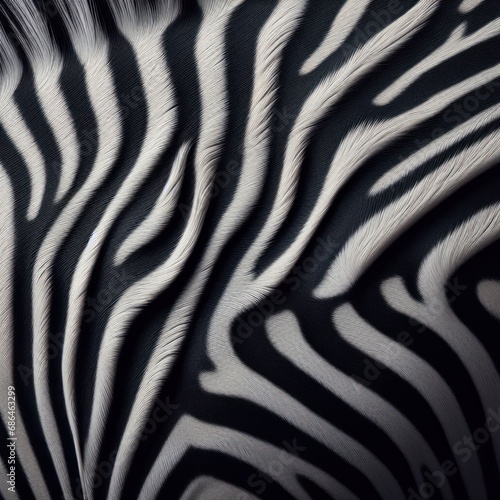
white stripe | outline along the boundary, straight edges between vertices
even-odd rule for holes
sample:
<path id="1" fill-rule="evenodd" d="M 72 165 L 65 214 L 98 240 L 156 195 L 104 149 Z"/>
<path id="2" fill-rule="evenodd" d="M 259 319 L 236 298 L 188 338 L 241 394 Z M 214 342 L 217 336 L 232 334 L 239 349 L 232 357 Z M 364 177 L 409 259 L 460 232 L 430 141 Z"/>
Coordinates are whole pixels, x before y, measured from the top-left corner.
<path id="1" fill-rule="evenodd" d="M 312 500 L 298 480 L 298 475 L 307 478 L 337 498 L 348 500 L 356 498 L 348 489 L 330 475 L 296 455 L 289 452 L 285 447 L 279 448 L 245 433 L 224 427 L 203 422 L 187 414 L 181 418 L 165 442 L 142 487 L 139 500 L 145 500 L 157 497 L 166 478 L 175 465 L 179 461 L 189 448 L 219 451 L 238 460 L 243 461 L 254 467 L 256 471 L 263 470 L 293 497 L 308 500 Z M 271 466 L 274 462 L 284 465 L 278 474 Z"/>
<path id="2" fill-rule="evenodd" d="M 339 457 L 357 469 L 368 479 L 383 498 L 398 498 L 403 494 L 391 471 L 369 450 L 350 436 L 333 425 L 279 387 L 275 385 L 267 378 L 252 370 L 240 360 L 231 343 L 231 327 L 237 316 L 249 306 L 239 302 L 239 296 L 244 295 L 245 288 L 234 281 L 219 301 L 219 305 L 213 315 L 210 323 L 208 339 L 208 354 L 214 366 L 213 370 L 200 374 L 200 384 L 203 389 L 216 394 L 243 399 L 269 411 L 286 420 L 339 455 Z"/>
<path id="3" fill-rule="evenodd" d="M 0 105 L 6 99 L 11 97 L 18 86 L 22 75 L 23 69 L 21 61 L 18 56 L 16 51 L 4 30 L 3 27 L 0 26 L 0 100 Z"/>
<path id="4" fill-rule="evenodd" d="M 136 251 L 154 239 L 166 226 L 173 215 L 177 204 L 182 184 L 183 177 L 189 151 L 191 146 L 189 142 L 185 142 L 180 148 L 175 159 L 167 182 L 151 211 L 138 227 L 134 229 L 122 243 L 119 248 L 115 256 L 114 262 L 115 266 L 119 266 Z"/>
<path id="5" fill-rule="evenodd" d="M 454 394 L 438 372 L 424 360 L 402 345 L 387 337 L 374 328 L 363 319 L 359 315 L 350 304 L 344 304 L 336 309 L 333 316 L 334 324 L 340 335 L 348 342 L 368 356 L 385 365 L 413 387 L 420 393 L 430 406 L 439 421 L 451 448 L 471 433 Z M 484 484 L 484 479 L 477 454 L 473 454 L 466 463 L 450 455 L 449 459 L 456 463 L 460 471 L 470 498 L 487 500 Z M 391 282 L 385 282 L 383 292 L 391 287 Z"/>
<path id="6" fill-rule="evenodd" d="M 53 58 L 52 64 L 45 66 L 43 72 L 35 73 L 35 83 L 37 95 L 42 109 L 54 135 L 61 157 L 60 162 L 60 179 L 54 201 L 59 202 L 65 196 L 72 185 L 76 175 L 78 166 L 78 145 L 74 123 L 66 103 L 60 87 L 59 82 L 62 70 L 62 61 L 57 58 Z"/>
<path id="7" fill-rule="evenodd" d="M 372 196 L 376 195 L 389 188 L 413 172 L 419 167 L 466 138 L 470 134 L 472 134 L 482 127 L 492 122 L 500 117 L 500 105 L 495 104 L 484 111 L 476 115 L 430 143 L 410 156 L 381 176 L 373 185 L 370 189 L 368 195 Z"/>
<path id="8" fill-rule="evenodd" d="M 296 197 L 299 177 L 307 146 L 317 126 L 331 109 L 356 82 L 402 45 L 424 25 L 437 6 L 437 2 L 433 0 L 422 0 L 400 18 L 371 39 L 364 45 L 338 70 L 333 72 L 323 79 L 303 105 L 292 130 L 287 144 L 278 191 L 270 213 L 262 230 L 246 254 L 238 272 L 251 274 L 257 260 L 269 245 L 288 214 Z M 259 282 L 255 284 L 254 294 L 260 293 L 257 288 L 273 288 L 291 269 L 277 265 L 263 273 L 266 277 L 265 285 Z M 296 251 L 299 246 L 295 246 L 293 251 L 295 260 L 298 256 Z"/>
<path id="9" fill-rule="evenodd" d="M 12 313 L 13 309 L 13 277 L 15 237 L 14 220 L 14 195 L 10 180 L 0 164 L 0 198 L 2 202 L 2 215 L 0 219 L 0 254 L 2 271 L 0 275 L 0 392 L 6 399 L 9 386 L 14 386 L 14 329 Z M 15 429 L 17 461 L 22 465 L 28 481 L 33 492 L 37 498 L 50 500 L 50 495 L 24 424 L 21 408 L 18 403 L 19 391 L 16 395 Z M 8 407 L 6 403 L 0 405 L 0 412 L 4 426 L 8 430 L 9 414 Z M 6 477 L 2 476 L 2 489 L 6 488 Z M 10 490 L 4 497 L 10 499 L 13 494 Z M 29 368 L 18 365 L 18 369 Z"/>
<path id="10" fill-rule="evenodd" d="M 500 377 L 490 356 L 481 342 L 460 320 L 454 313 L 447 298 L 445 285 L 456 269 L 478 252 L 500 237 L 500 202 L 482 210 L 471 217 L 435 246 L 426 257 L 420 268 L 418 275 L 418 287 L 422 297 L 422 302 L 415 300 L 408 292 L 401 278 L 394 278 L 384 289 L 384 296 L 389 304 L 398 311 L 416 320 L 431 329 L 443 339 L 457 355 L 469 373 L 483 404 L 485 412 L 489 409 L 495 410 L 500 407 Z M 491 435 L 498 465 L 500 465 L 500 437 Z"/>
<path id="11" fill-rule="evenodd" d="M 29 197 L 30 198 L 27 214 L 27 220 L 34 220 L 37 216 L 40 210 L 46 186 L 46 178 L 45 163 L 40 150 L 30 130 L 22 116 L 18 107 L 12 97 L 2 104 L 0 114 L 0 121 L 6 133 L 21 156 L 26 166 L 29 177 L 30 192 Z"/>
<path id="12" fill-rule="evenodd" d="M 312 54 L 306 59 L 299 72 L 302 76 L 313 71 L 337 50 L 338 50 L 352 32 L 359 21 L 362 17 L 371 1 L 372 0 L 346 0 L 332 23 L 328 32 L 320 44 Z"/>
<path id="13" fill-rule="evenodd" d="M 463 23 L 454 30 L 446 41 L 430 54 L 413 66 L 374 99 L 374 104 L 381 106 L 388 104 L 395 99 L 413 84 L 420 77 L 443 62 L 452 58 L 475 46 L 496 36 L 500 33 L 500 18 L 497 18 L 478 30 L 466 36 L 465 35 L 467 23 Z"/>
<path id="14" fill-rule="evenodd" d="M 290 362 L 342 400 L 349 406 L 375 424 L 386 434 L 405 457 L 418 484 L 426 480 L 422 473 L 422 469 L 424 465 L 433 470 L 439 470 L 439 464 L 432 450 L 416 427 L 397 409 L 375 392 L 359 384 L 357 390 L 353 392 L 353 379 L 328 362 L 317 352 L 313 350 L 307 342 L 296 318 L 290 310 L 269 317 L 266 323 L 269 339 L 278 352 Z M 452 495 L 449 484 L 445 484 L 441 492 L 445 498 L 451 499 Z"/>
<path id="15" fill-rule="evenodd" d="M 37 8 L 32 0 L 4 0 L 1 7 L 10 21 L 10 25 L 13 29 L 35 73 L 42 71 L 47 61 L 51 61 L 57 52 L 56 45 L 50 34 L 48 26 L 45 19 Z"/>
<path id="16" fill-rule="evenodd" d="M 244 500 L 259 500 L 258 497 L 248 491 L 214 477 L 204 475 L 198 477 L 192 481 L 183 493 L 180 500 L 200 500 L 198 499 L 209 500 L 233 499 Z"/>
<path id="17" fill-rule="evenodd" d="M 177 123 L 177 113 L 169 71 L 163 51 L 163 34 L 166 27 L 158 25 L 151 29 L 148 36 L 137 37 L 137 33 L 132 33 L 129 40 L 135 52 L 144 90 L 148 115 L 148 121 L 146 133 L 137 161 L 108 205 L 95 230 L 93 242 L 83 252 L 77 265 L 70 288 L 66 331 L 70 332 L 76 343 L 86 292 L 92 271 L 109 232 L 123 210 L 133 198 L 170 142 Z M 90 500 L 93 498 L 92 483 L 105 421 L 102 417 L 101 410 L 93 405 L 92 412 L 94 416 L 89 433 L 89 438 L 85 446 L 84 478 Z M 96 391 L 98 391 L 98 381 L 96 381 Z M 97 379 L 100 375 L 98 367 Z M 103 340 L 104 347 L 107 341 Z"/>
<path id="18" fill-rule="evenodd" d="M 132 408 L 115 461 L 115 474 L 126 474 L 139 441 L 140 434 L 147 419 L 147 414 L 159 392 L 162 381 L 166 378 L 175 359 L 188 327 L 190 319 L 220 251 L 233 233 L 244 222 L 250 208 L 256 201 L 262 188 L 268 159 L 271 134 L 272 109 L 278 88 L 278 78 L 282 53 L 297 25 L 307 2 L 297 2 L 291 3 L 281 0 L 263 28 L 258 38 L 255 64 L 254 85 L 246 131 L 241 172 L 236 192 L 211 238 L 193 279 L 179 300 L 172 308 L 173 312 L 166 321 L 156 346 L 151 356 Z M 115 487 L 113 477 L 110 490 Z"/>
<path id="19" fill-rule="evenodd" d="M 473 10 L 481 4 L 485 0 L 463 0 L 459 7 L 459 12 L 463 13 L 467 13 Z"/>
<path id="20" fill-rule="evenodd" d="M 349 133 L 342 141 L 333 159 L 316 204 L 299 234 L 295 240 L 254 282 L 254 295 L 258 289 L 264 290 L 272 288 L 286 276 L 307 245 L 340 189 L 356 170 L 364 164 L 370 156 L 380 151 L 392 141 L 412 128 L 435 114 L 439 109 L 443 109 L 459 95 L 478 84 L 487 82 L 492 76 L 500 72 L 500 65 L 498 65 L 453 86 L 430 99 L 421 105 L 391 119 L 377 123 L 368 123 L 361 125 Z M 333 276 L 328 273 L 314 293 L 328 293 L 332 286 Z M 250 260 L 245 263 L 246 267 L 245 272 L 249 274 L 256 260 Z M 260 252 L 264 247 L 257 239 L 258 248 L 254 249 L 253 253 Z M 345 271 L 351 272 L 356 270 L 357 262 Z"/>
<path id="21" fill-rule="evenodd" d="M 361 226 L 349 239 L 331 265 L 322 281 L 316 288 L 313 293 L 316 298 L 326 298 L 342 294 L 351 288 L 359 277 L 378 256 L 400 235 L 440 202 L 475 177 L 495 164 L 500 157 L 500 150 L 499 146 L 500 132 L 496 131 L 471 146 L 462 150 L 438 168 L 430 173 L 426 177 L 398 199 L 382 209 Z"/>
<path id="22" fill-rule="evenodd" d="M 203 13 L 203 20 L 196 39 L 195 55 L 200 87 L 201 113 L 201 128 L 195 154 L 195 193 L 193 203 L 187 223 L 181 238 L 171 256 L 157 269 L 126 291 L 115 307 L 106 328 L 100 353 L 91 421 L 98 418 L 104 422 L 109 410 L 109 392 L 111 388 L 109 382 L 116 374 L 117 353 L 119 353 L 123 340 L 120 334 L 121 330 L 125 331 L 139 309 L 163 290 L 178 276 L 196 244 L 210 201 L 210 189 L 221 152 L 221 145 L 224 141 L 228 116 L 225 53 L 225 31 L 233 10 L 240 4 L 241 0 L 232 4 L 231 8 L 225 8 L 221 3 L 220 10 L 210 5 L 206 7 Z M 108 495 L 109 500 L 120 498 L 122 490 L 132 457 L 130 441 L 126 441 L 118 464 L 118 456 Z M 98 432 L 104 432 L 104 425 Z"/>
<path id="23" fill-rule="evenodd" d="M 93 50 L 82 50 L 81 55 L 87 89 L 96 121 L 98 147 L 93 167 L 84 184 L 67 203 L 45 237 L 40 247 L 33 271 L 34 292 L 33 299 L 33 323 L 34 339 L 40 339 L 34 346 L 34 353 L 39 349 L 37 370 L 40 370 L 40 384 L 48 384 L 47 374 L 48 361 L 45 347 L 49 330 L 51 306 L 52 273 L 55 257 L 70 231 L 85 209 L 87 204 L 96 191 L 102 184 L 110 172 L 118 153 L 122 138 L 119 107 L 114 90 L 113 79 L 108 61 L 108 44 L 95 45 Z M 75 374 L 80 312 L 72 309 L 70 300 L 62 352 L 62 377 L 65 406 L 73 438 L 80 475 L 83 479 L 83 465 L 76 410 L 75 387 Z"/>
<path id="24" fill-rule="evenodd" d="M 96 46 L 100 46 L 108 43 L 104 41 L 103 33 L 100 31 L 98 19 L 92 13 L 91 7 L 88 0 L 72 0 L 70 3 L 65 0 L 55 0 L 58 12 L 61 16 L 80 61 L 83 63 L 93 56 L 92 54 Z"/>

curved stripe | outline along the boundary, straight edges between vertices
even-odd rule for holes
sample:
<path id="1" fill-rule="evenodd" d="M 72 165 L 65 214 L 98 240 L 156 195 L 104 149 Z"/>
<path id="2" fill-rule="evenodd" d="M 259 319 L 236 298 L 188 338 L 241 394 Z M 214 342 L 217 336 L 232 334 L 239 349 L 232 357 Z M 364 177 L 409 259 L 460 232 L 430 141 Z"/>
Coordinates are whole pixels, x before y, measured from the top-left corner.
<path id="1" fill-rule="evenodd" d="M 34 339 L 38 339 L 34 346 L 34 353 L 37 357 L 35 381 L 35 389 L 42 383 L 44 394 L 48 395 L 48 354 L 45 347 L 48 341 L 51 307 L 52 272 L 56 256 L 70 231 L 83 212 L 87 204 L 110 172 L 119 151 L 122 131 L 119 118 L 119 106 L 114 90 L 112 74 L 108 65 L 108 45 L 95 46 L 93 53 L 81 51 L 82 61 L 87 89 L 96 121 L 98 148 L 93 168 L 85 182 L 64 207 L 60 214 L 47 233 L 39 249 L 33 270 L 33 283 L 37 283 L 33 290 L 33 325 Z M 75 364 L 78 341 L 78 330 L 69 330 L 66 326 L 61 361 L 63 393 L 67 416 L 71 428 L 80 476 L 83 477 L 83 466 L 77 419 L 75 392 Z"/>
<path id="2" fill-rule="evenodd" d="M 364 45 L 338 70 L 333 72 L 323 79 L 303 105 L 288 139 L 278 190 L 270 213 L 261 231 L 243 259 L 240 272 L 251 274 L 256 261 L 268 246 L 286 218 L 295 199 L 299 177 L 306 150 L 314 131 L 321 121 L 342 96 L 350 90 L 355 83 L 407 41 L 423 26 L 435 10 L 438 4 L 435 0 L 421 0 L 403 16 L 372 38 Z M 273 276 L 273 286 L 280 281 L 280 276 L 286 275 L 290 269 L 282 268 L 280 275 L 272 275 L 267 269 L 264 273 L 268 276 Z"/>
<path id="3" fill-rule="evenodd" d="M 177 110 L 169 71 L 163 51 L 162 42 L 165 25 L 154 26 L 149 32 L 147 37 L 145 33 L 138 37 L 135 31 L 130 34 L 125 33 L 135 51 L 145 93 L 148 118 L 146 134 L 137 160 L 116 194 L 110 201 L 93 234 L 92 242 L 85 248 L 78 262 L 72 281 L 69 295 L 66 331 L 74 340 L 73 353 L 76 348 L 81 316 L 84 306 L 85 296 L 91 274 L 109 232 L 123 210 L 132 199 L 156 164 L 161 155 L 170 143 L 177 123 Z M 100 445 L 105 424 L 104 420 L 99 418 L 95 420 L 101 410 L 93 404 L 92 410 L 93 420 L 90 428 L 88 441 L 85 445 L 84 478 L 90 500 L 93 499 L 92 482 Z M 100 373 L 98 368 L 95 391 L 99 390 L 99 377 Z M 107 344 L 106 333 L 102 342 L 101 353 Z M 167 21 L 172 23 L 174 16 Z M 71 363 L 75 363 L 73 355 Z"/>
<path id="4" fill-rule="evenodd" d="M 168 437 L 147 477 L 140 493 L 139 500 L 145 500 L 157 497 L 164 482 L 169 473 L 190 447 L 206 450 L 212 450 L 221 452 L 238 460 L 246 462 L 257 470 L 264 471 L 286 490 L 292 497 L 307 500 L 312 500 L 298 480 L 299 475 L 307 478 L 337 498 L 348 500 L 357 498 L 339 482 L 328 474 L 294 454 L 239 431 L 203 422 L 187 414 L 181 418 Z M 278 474 L 274 468 L 269 466 L 274 463 L 283 464 Z"/>
<path id="5" fill-rule="evenodd" d="M 393 241 L 439 203 L 465 184 L 495 164 L 500 158 L 500 150 L 498 146 L 500 131 L 495 131 L 468 148 L 464 149 L 431 173 L 402 196 L 379 211 L 359 228 L 349 239 L 331 265 L 325 277 L 312 294 L 317 298 L 325 298 L 339 295 L 349 290 L 368 267 Z"/>
<path id="6" fill-rule="evenodd" d="M 439 464 L 431 448 L 418 430 L 403 414 L 373 391 L 360 384 L 358 391 L 354 392 L 352 378 L 348 376 L 322 358 L 320 354 L 313 350 L 307 342 L 296 318 L 290 310 L 269 317 L 266 323 L 268 335 L 272 344 L 287 360 L 339 398 L 356 411 L 376 424 L 393 442 L 397 446 L 408 462 L 417 484 L 426 480 L 422 473 L 422 469 L 424 465 L 433 470 L 438 470 Z M 446 499 L 452 499 L 452 493 L 448 483 L 443 488 L 442 493 Z"/>
<path id="7" fill-rule="evenodd" d="M 237 486 L 218 479 L 214 477 L 203 475 L 205 476 L 200 476 L 193 480 L 183 494 L 180 500 L 197 500 L 201 499 L 208 500 L 219 500 L 227 498 L 242 500 L 259 500 L 258 497 L 247 491 Z"/>
<path id="8" fill-rule="evenodd" d="M 447 298 L 445 286 L 455 270 L 475 254 L 500 237 L 500 202 L 482 210 L 471 217 L 435 246 L 426 257 L 420 268 L 418 276 L 418 287 L 423 299 L 422 303 L 410 296 L 401 278 L 393 278 L 384 289 L 384 296 L 391 307 L 412 318 L 431 329 L 443 339 L 457 355 L 467 370 L 477 390 L 485 412 L 489 409 L 495 410 L 500 407 L 500 377 L 490 355 L 480 341 L 459 319 L 454 313 Z M 491 435 L 498 465 L 500 466 L 500 437 Z"/>
<path id="9" fill-rule="evenodd" d="M 447 105 L 469 88 L 474 88 L 479 82 L 483 83 L 500 69 L 500 65 L 495 67 L 456 85 L 438 94 L 421 105 L 403 114 L 379 123 L 367 123 L 359 126 L 348 134 L 341 143 L 333 159 L 317 201 L 312 211 L 295 240 L 254 282 L 255 289 L 269 289 L 276 285 L 285 278 L 308 244 L 340 189 L 356 170 L 364 164 L 370 156 L 380 151 L 391 142 L 415 126 L 432 116 L 440 109 L 445 109 Z M 316 297 L 321 298 L 330 292 L 331 288 L 338 285 L 332 282 L 333 277 L 329 272 L 315 291 Z M 349 267 L 345 272 L 356 272 L 356 263 Z M 246 263 L 246 272 L 249 273 L 250 263 Z M 428 150 L 429 154 L 434 150 L 431 145 Z"/>
<path id="10" fill-rule="evenodd" d="M 234 351 L 231 342 L 231 326 L 240 309 L 244 310 L 245 306 L 239 303 L 234 297 L 243 293 L 241 286 L 235 285 L 233 289 L 229 289 L 220 300 L 219 304 L 229 304 L 224 311 L 220 305 L 211 320 L 208 341 L 208 353 L 215 367 L 213 371 L 200 373 L 200 384 L 202 388 L 212 393 L 243 399 L 269 411 L 281 418 L 285 416 L 287 421 L 334 452 L 342 459 L 357 469 L 368 479 L 383 498 L 398 498 L 403 495 L 401 489 L 391 471 L 369 450 L 350 436 L 330 423 L 279 387 L 275 385 L 268 379 L 253 371 L 242 362 Z"/>
<path id="11" fill-rule="evenodd" d="M 54 60 L 52 64 L 45 67 L 42 73 L 35 73 L 35 83 L 37 95 L 42 109 L 54 135 L 61 155 L 60 177 L 55 198 L 56 203 L 61 201 L 70 189 L 76 176 L 78 165 L 79 150 L 74 123 L 66 103 L 59 84 L 59 80 L 62 70 L 62 60 Z"/>
<path id="12" fill-rule="evenodd" d="M 0 122 L 12 143 L 23 159 L 28 172 L 30 185 L 29 189 L 30 195 L 30 199 L 26 217 L 30 221 L 35 219 L 38 215 L 41 207 L 46 187 L 46 177 L 45 162 L 38 146 L 30 130 L 22 116 L 18 107 L 12 98 L 2 103 L 0 113 Z"/>
<path id="13" fill-rule="evenodd" d="M 185 168 L 189 151 L 191 146 L 190 142 L 185 142 L 180 148 L 175 159 L 167 182 L 151 211 L 141 224 L 130 233 L 120 246 L 115 256 L 114 262 L 115 266 L 119 266 L 136 251 L 154 239 L 166 226 L 173 215 L 179 198 Z"/>
<path id="14" fill-rule="evenodd" d="M 11 97 L 18 86 L 22 75 L 23 69 L 20 58 L 18 56 L 15 49 L 1 25 L 0 28 L 0 102 L 0 107 L 2 101 L 7 98 Z"/>
<path id="15" fill-rule="evenodd" d="M 50 33 L 46 19 L 36 7 L 32 0 L 3 0 L 0 7 L 10 21 L 10 25 L 14 31 L 21 46 L 29 61 L 32 66 L 35 73 L 43 71 L 46 63 L 53 60 L 57 52 L 56 45 Z"/>
<path id="16" fill-rule="evenodd" d="M 95 47 L 104 44 L 108 44 L 104 40 L 103 34 L 100 29 L 97 17 L 93 13 L 90 3 L 86 0 L 74 0 L 70 2 L 66 0 L 53 0 L 57 6 L 57 10 L 64 22 L 65 27 L 68 31 L 73 46 L 79 58 L 82 63 L 92 56 Z"/>
<path id="17" fill-rule="evenodd" d="M 271 136 L 272 108 L 275 101 L 278 87 L 278 76 L 283 51 L 296 28 L 306 4 L 306 1 L 297 1 L 292 5 L 285 1 L 280 1 L 259 34 L 256 52 L 253 88 L 249 115 L 244 142 L 242 167 L 235 194 L 211 237 L 192 280 L 175 305 L 161 332 L 156 346 L 151 356 L 134 402 L 117 454 L 115 464 L 115 475 L 126 474 L 139 441 L 139 437 L 146 422 L 149 408 L 150 410 L 175 359 L 189 326 L 189 319 L 198 303 L 212 269 L 223 247 L 237 228 L 241 226 L 248 215 L 250 209 L 256 202 L 263 186 L 265 170 L 268 161 Z M 114 474 L 111 480 L 110 492 L 115 492 Z"/>
<path id="18" fill-rule="evenodd" d="M 467 13 L 473 10 L 481 4 L 485 0 L 463 0 L 459 7 L 459 12 L 463 13 Z"/>
<path id="19" fill-rule="evenodd" d="M 14 330 L 12 313 L 13 307 L 13 281 L 15 226 L 14 221 L 14 195 L 10 180 L 2 166 L 0 164 L 0 198 L 2 202 L 2 216 L 0 220 L 0 256 L 1 260 L 0 287 L 0 392 L 6 399 L 9 385 L 15 386 L 14 381 Z M 19 461 L 22 465 L 31 488 L 36 497 L 42 499 L 50 499 L 50 495 L 44 478 L 25 427 L 20 406 L 16 404 L 15 422 L 16 432 L 16 452 Z M 6 401 L 0 405 L 0 414 L 6 429 L 8 428 L 9 416 L 8 407 Z M 2 488 L 6 488 L 6 479 L 3 475 Z M 14 494 L 10 490 L 4 498 L 9 498 Z"/>
<path id="20" fill-rule="evenodd" d="M 333 316 L 333 322 L 341 337 L 368 356 L 385 365 L 419 392 L 432 409 L 440 423 L 449 443 L 451 448 L 465 436 L 472 435 L 454 394 L 438 372 L 424 360 L 405 347 L 382 334 L 364 320 L 359 315 L 350 304 L 344 304 L 335 310 Z M 451 456 L 448 458 L 457 464 L 470 498 L 484 500 L 488 498 L 486 493 L 484 479 L 477 454 L 473 454 L 466 463 Z M 386 298 L 386 292 L 391 286 L 391 282 L 386 282 L 382 289 Z"/>
<path id="21" fill-rule="evenodd" d="M 328 32 L 320 44 L 310 56 L 306 59 L 299 72 L 302 76 L 314 71 L 319 66 L 331 55 L 338 50 L 352 32 L 366 11 L 371 0 L 346 0 L 332 23 Z"/>

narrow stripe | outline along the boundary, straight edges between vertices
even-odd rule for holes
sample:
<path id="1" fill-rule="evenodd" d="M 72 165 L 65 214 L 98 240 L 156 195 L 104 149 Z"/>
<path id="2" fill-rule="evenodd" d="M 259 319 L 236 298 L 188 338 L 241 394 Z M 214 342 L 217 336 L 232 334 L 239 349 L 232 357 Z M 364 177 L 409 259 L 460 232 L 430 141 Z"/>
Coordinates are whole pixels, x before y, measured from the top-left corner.
<path id="1" fill-rule="evenodd" d="M 473 10 L 479 6 L 485 0 L 463 0 L 459 7 L 459 11 L 462 13 L 467 13 Z"/>
<path id="2" fill-rule="evenodd" d="M 136 55 L 145 95 L 148 114 L 148 121 L 146 133 L 139 155 L 132 169 L 107 207 L 95 230 L 92 241 L 87 247 L 79 260 L 70 291 L 70 304 L 68 310 L 68 318 L 71 310 L 74 329 L 78 328 L 87 288 L 91 274 L 109 232 L 123 210 L 136 194 L 146 178 L 170 143 L 177 125 L 178 115 L 170 73 L 163 50 L 163 35 L 168 26 L 175 18 L 178 12 L 171 12 L 170 16 L 158 24 L 143 26 L 123 21 L 122 24 L 130 30 L 123 33 L 127 37 L 133 48 Z M 105 375 L 111 377 L 110 371 L 115 367 L 126 326 L 133 318 L 139 308 L 128 309 L 130 302 L 143 305 L 154 296 L 142 280 L 134 290 L 141 290 L 137 297 L 131 297 L 130 288 L 120 299 L 111 315 L 104 333 L 98 361 L 88 440 L 85 445 L 84 477 L 90 500 L 93 498 L 92 483 L 99 452 L 105 430 L 107 413 L 111 402 L 109 384 L 113 384 L 113 378 L 105 379 Z M 182 248 L 177 247 L 174 253 L 176 258 L 182 253 L 181 260 L 188 257 Z M 172 269 L 168 279 L 177 274 L 178 269 Z M 119 312 L 125 305 L 127 312 L 123 317 Z M 110 352 L 114 354 L 108 359 L 104 359 Z M 197 219 L 201 227 L 202 219 Z"/>
<path id="3" fill-rule="evenodd" d="M 360 276 L 368 267 L 394 240 L 435 206 L 465 184 L 495 164 L 500 155 L 497 145 L 500 138 L 500 133 L 496 131 L 476 143 L 459 151 L 454 157 L 426 176 L 417 184 L 399 198 L 382 209 L 361 226 L 349 239 L 331 265 L 322 281 L 316 288 L 313 293 L 316 298 L 326 298 L 342 294 L 351 288 Z M 500 65 L 495 68 L 500 71 Z M 355 142 L 352 145 L 361 143 Z"/>
<path id="4" fill-rule="evenodd" d="M 482 127 L 489 124 L 500 117 L 500 106 L 496 104 L 474 116 L 440 137 L 432 141 L 426 146 L 420 149 L 398 164 L 378 178 L 369 191 L 369 196 L 375 196 L 390 188 L 420 167 L 443 152 L 448 150 L 453 146 L 465 139 Z"/>
<path id="5" fill-rule="evenodd" d="M 14 352 L 14 330 L 12 313 L 13 305 L 13 279 L 15 230 L 14 207 L 14 195 L 10 180 L 2 166 L 0 164 L 0 198 L 2 202 L 2 216 L 0 220 L 0 251 L 2 272 L 0 274 L 0 392 L 6 399 L 9 386 L 15 386 L 14 380 L 15 374 L 14 369 L 15 365 Z M 16 453 L 19 461 L 22 465 L 31 488 L 37 498 L 50 500 L 50 496 L 47 486 L 26 430 L 20 406 L 16 404 L 15 420 L 16 434 Z M 4 403 L 0 407 L 0 412 L 5 428 L 8 428 L 9 416 L 8 406 Z M 13 494 L 10 490 L 4 498 L 10 498 Z M 6 485 L 6 479 L 3 475 L 2 486 Z"/>
<path id="6" fill-rule="evenodd" d="M 403 16 L 372 38 L 364 45 L 338 70 L 333 72 L 321 81 L 304 104 L 297 118 L 288 140 L 277 194 L 270 213 L 263 228 L 242 261 L 240 272 L 250 275 L 258 259 L 268 246 L 288 215 L 296 196 L 300 172 L 308 144 L 315 130 L 330 110 L 352 87 L 355 83 L 402 45 L 422 27 L 438 5 L 435 0 L 422 0 Z M 258 294 L 257 287 L 269 289 L 277 284 L 283 275 L 288 274 L 289 270 L 281 266 L 280 273 L 272 273 L 267 269 L 263 274 L 270 278 L 265 285 L 260 283 L 264 280 L 256 281 L 254 295 Z"/>
<path id="7" fill-rule="evenodd" d="M 147 409 L 151 410 L 153 403 L 161 388 L 161 384 L 166 378 L 183 342 L 191 317 L 221 250 L 237 228 L 241 226 L 247 217 L 250 209 L 255 203 L 263 187 L 265 170 L 268 164 L 271 135 L 272 108 L 275 101 L 278 88 L 278 77 L 284 48 L 297 27 L 306 2 L 296 2 L 292 5 L 285 1 L 280 1 L 261 31 L 258 38 L 255 61 L 254 82 L 248 121 L 245 134 L 242 167 L 235 194 L 210 240 L 196 271 L 195 276 L 172 309 L 173 313 L 168 317 L 159 337 L 157 345 L 152 353 L 135 399 L 118 451 L 115 462 L 115 473 L 111 479 L 110 493 L 115 491 L 116 477 L 127 473 L 148 415 Z"/>
<path id="8" fill-rule="evenodd" d="M 130 233 L 120 246 L 115 256 L 114 262 L 115 266 L 123 265 L 124 261 L 140 248 L 144 246 L 154 239 L 166 226 L 172 217 L 179 198 L 185 168 L 189 151 L 191 146 L 190 142 L 185 142 L 180 148 L 174 161 L 171 172 L 163 190 L 147 217 L 141 223 L 141 224 Z"/>
<path id="9" fill-rule="evenodd" d="M 469 373 L 479 395 L 485 412 L 489 409 L 496 411 L 500 406 L 500 377 L 491 357 L 479 339 L 460 320 L 454 313 L 446 296 L 445 286 L 456 269 L 478 252 L 500 237 L 500 203 L 496 203 L 476 213 L 435 246 L 426 257 L 418 272 L 418 287 L 422 297 L 422 302 L 416 300 L 410 295 L 401 279 L 393 280 L 385 290 L 384 297 L 394 309 L 418 321 L 432 330 L 442 338 L 457 355 Z M 500 439 L 496 436 L 491 437 L 498 465 L 500 468 Z M 485 150 L 482 154 L 488 154 Z"/>
<path id="10" fill-rule="evenodd" d="M 427 56 L 414 65 L 387 88 L 375 97 L 374 104 L 381 106 L 388 104 L 395 99 L 412 85 L 420 77 L 443 62 L 452 58 L 500 34 L 500 18 L 497 18 L 478 30 L 468 35 L 465 35 L 467 26 L 465 22 L 461 24 L 452 32 L 447 40 Z"/>

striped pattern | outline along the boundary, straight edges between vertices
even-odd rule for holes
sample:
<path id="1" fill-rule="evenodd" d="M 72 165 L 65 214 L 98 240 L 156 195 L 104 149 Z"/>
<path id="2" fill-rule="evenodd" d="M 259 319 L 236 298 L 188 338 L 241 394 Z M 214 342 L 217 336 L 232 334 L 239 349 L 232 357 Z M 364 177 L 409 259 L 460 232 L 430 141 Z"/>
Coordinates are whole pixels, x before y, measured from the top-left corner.
<path id="1" fill-rule="evenodd" d="M 0 433 L 6 443 L 9 428 L 8 387 L 16 387 L 16 438 L 15 487 L 3 479 L 0 488 L 3 498 L 242 500 L 267 499 L 498 499 L 500 490 L 500 6 L 493 0 L 347 0 L 336 2 L 324 0 L 0 0 L 0 393 Z M 9 471 L 8 448 L 2 444 L 0 471 L 4 479 Z"/>

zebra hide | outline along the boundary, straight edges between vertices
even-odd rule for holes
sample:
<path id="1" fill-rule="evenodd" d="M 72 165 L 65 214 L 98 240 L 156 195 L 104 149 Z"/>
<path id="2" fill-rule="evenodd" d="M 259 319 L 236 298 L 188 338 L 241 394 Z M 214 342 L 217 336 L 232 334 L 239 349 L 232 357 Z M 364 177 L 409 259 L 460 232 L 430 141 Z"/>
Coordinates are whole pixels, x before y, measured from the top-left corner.
<path id="1" fill-rule="evenodd" d="M 0 452 L 1 494 L 5 500 L 56 499 L 89 500 L 326 500 L 499 500 L 500 483 L 500 2 L 491 0 L 0 0 Z"/>

